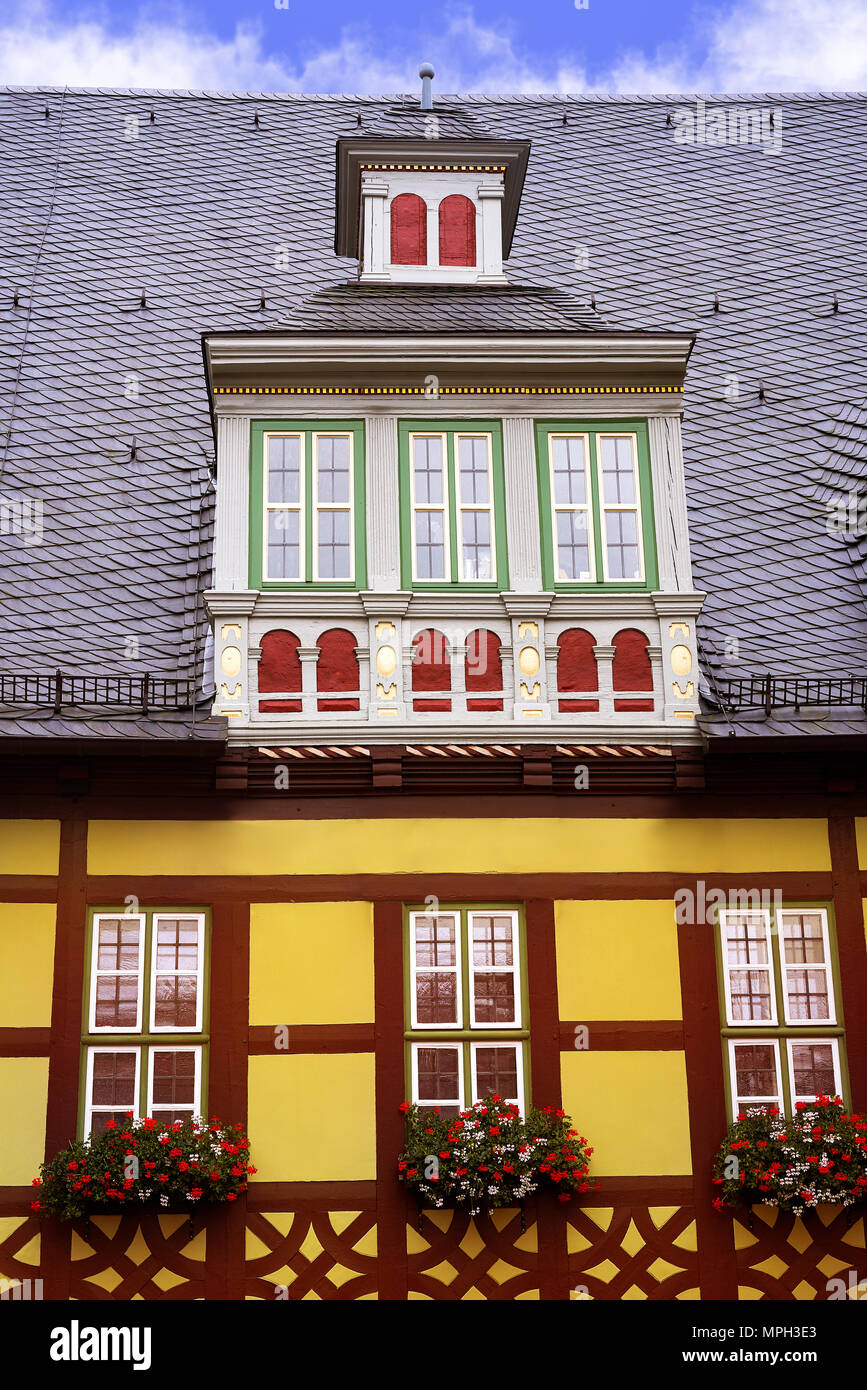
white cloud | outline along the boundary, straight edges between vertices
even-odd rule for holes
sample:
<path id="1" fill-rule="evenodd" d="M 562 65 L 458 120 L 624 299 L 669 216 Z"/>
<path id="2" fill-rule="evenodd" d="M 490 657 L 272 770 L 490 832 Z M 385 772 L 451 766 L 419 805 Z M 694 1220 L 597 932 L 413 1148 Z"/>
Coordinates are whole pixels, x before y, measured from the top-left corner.
<path id="1" fill-rule="evenodd" d="M 126 33 L 113 32 L 96 11 L 82 17 L 63 16 L 45 0 L 20 0 L 19 7 L 0 27 L 0 79 L 8 84 L 225 89 L 229 90 L 379 93 L 417 90 L 418 56 L 431 60 L 437 69 L 439 90 L 503 92 L 728 92 L 774 90 L 850 90 L 867 88 L 867 9 L 861 0 L 736 0 L 731 9 L 689 33 L 683 43 L 647 52 L 624 49 L 605 71 L 589 73 L 578 50 L 550 63 L 537 54 L 526 55 L 508 22 L 497 30 L 477 23 L 470 8 L 447 11 L 440 27 L 419 35 L 412 61 L 360 26 L 344 28 L 333 45 L 308 55 L 264 51 L 261 31 L 241 24 L 230 39 L 222 39 L 197 27 L 190 19 L 171 22 L 142 15 Z"/>

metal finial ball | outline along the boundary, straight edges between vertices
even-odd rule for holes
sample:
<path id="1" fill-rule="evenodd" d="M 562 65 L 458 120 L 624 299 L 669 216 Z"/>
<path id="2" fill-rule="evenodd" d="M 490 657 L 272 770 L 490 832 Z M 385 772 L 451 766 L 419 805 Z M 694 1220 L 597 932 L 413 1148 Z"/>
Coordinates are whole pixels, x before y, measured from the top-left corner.
<path id="1" fill-rule="evenodd" d="M 419 76 L 422 78 L 433 78 L 435 75 L 435 71 L 431 63 L 423 63 L 419 69 Z"/>

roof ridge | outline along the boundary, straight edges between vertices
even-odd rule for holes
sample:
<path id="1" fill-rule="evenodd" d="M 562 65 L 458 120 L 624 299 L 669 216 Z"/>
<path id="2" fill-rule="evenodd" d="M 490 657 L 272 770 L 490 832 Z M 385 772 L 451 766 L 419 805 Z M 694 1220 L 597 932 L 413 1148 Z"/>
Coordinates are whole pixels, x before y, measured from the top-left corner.
<path id="1" fill-rule="evenodd" d="M 867 91 L 725 92 L 698 92 L 662 93 L 547 92 L 529 93 L 438 93 L 437 102 L 457 101 L 470 104 L 520 104 L 544 103 L 561 104 L 644 103 L 648 104 L 695 101 L 780 101 L 795 102 L 831 101 L 846 102 L 867 101 Z M 159 89 L 128 87 L 86 87 L 43 84 L 35 85 L 0 84 L 0 93 L 35 95 L 137 96 L 152 98 L 206 98 L 218 100 L 264 100 L 282 102 L 342 103 L 359 101 L 381 103 L 417 101 L 417 93 L 330 93 L 239 91 L 220 89 Z"/>

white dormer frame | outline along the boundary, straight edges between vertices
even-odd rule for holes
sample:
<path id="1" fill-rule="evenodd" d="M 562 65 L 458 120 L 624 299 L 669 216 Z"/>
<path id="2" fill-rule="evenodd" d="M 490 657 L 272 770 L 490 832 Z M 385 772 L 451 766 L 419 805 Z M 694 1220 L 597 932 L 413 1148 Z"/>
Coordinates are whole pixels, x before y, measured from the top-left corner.
<path id="1" fill-rule="evenodd" d="M 361 170 L 361 197 L 362 203 L 360 281 L 366 283 L 504 284 L 502 245 L 502 211 L 505 194 L 504 171 L 487 168 L 473 170 L 377 167 Z M 442 201 L 453 194 L 466 196 L 476 208 L 476 264 L 471 267 L 439 265 L 439 208 Z M 391 207 L 395 198 L 408 192 L 424 199 L 427 209 L 427 263 L 423 265 L 392 264 L 390 258 L 391 234 Z"/>

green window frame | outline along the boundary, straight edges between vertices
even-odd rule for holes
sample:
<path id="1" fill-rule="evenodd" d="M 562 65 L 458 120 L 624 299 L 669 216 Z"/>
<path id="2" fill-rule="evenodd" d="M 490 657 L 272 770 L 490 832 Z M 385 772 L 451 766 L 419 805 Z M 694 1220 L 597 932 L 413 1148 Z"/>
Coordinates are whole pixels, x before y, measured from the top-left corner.
<path id="1" fill-rule="evenodd" d="M 401 567 L 403 588 L 417 590 L 460 589 L 487 592 L 500 592 L 509 588 L 502 436 L 501 422 L 493 420 L 401 420 L 398 427 L 401 528 Z M 416 495 L 413 462 L 413 437 L 442 440 L 442 501 L 432 506 Z M 416 542 L 417 526 L 422 514 L 433 510 L 444 514 L 444 577 L 430 578 L 418 574 Z M 465 548 L 460 538 L 465 534 L 459 521 L 474 513 L 488 515 L 488 543 L 495 572 L 490 579 L 464 578 Z M 488 497 L 487 502 L 463 495 L 461 469 L 456 466 L 456 455 L 460 454 L 459 441 L 463 439 L 488 439 Z"/>
<path id="2" fill-rule="evenodd" d="M 362 420 L 316 420 L 258 419 L 251 422 L 250 459 L 249 578 L 251 589 L 270 591 L 321 589 L 351 591 L 366 588 L 365 426 Z M 266 451 L 268 438 L 281 436 L 298 437 L 303 455 L 300 495 L 297 505 L 266 502 Z M 314 458 L 318 458 L 319 438 L 349 437 L 351 449 L 349 504 L 329 504 L 318 500 L 318 468 L 314 476 Z M 269 514 L 278 510 L 295 512 L 299 519 L 300 574 L 297 579 L 268 577 L 266 538 Z M 349 510 L 348 542 L 350 550 L 350 574 L 348 578 L 334 578 L 318 575 L 318 529 L 320 512 Z"/>
<path id="3" fill-rule="evenodd" d="M 443 1114 L 462 1109 L 478 1098 L 477 1077 L 490 1062 L 490 1051 L 501 1050 L 508 1058 L 513 1052 L 518 1094 L 508 1095 L 497 1086 L 504 1099 L 515 1100 L 525 1112 L 531 1099 L 529 1008 L 526 929 L 522 904 L 442 903 L 432 910 L 425 904 L 404 906 L 405 1068 L 407 1095 L 432 1109 L 438 1103 Z M 430 994 L 431 977 L 435 972 L 452 978 L 447 997 L 454 1002 L 454 1021 L 419 1022 L 418 1004 Z M 434 1050 L 448 1054 L 448 1070 L 455 1075 L 458 1093 L 447 1098 L 422 1094 L 418 1083 Z M 432 930 L 443 935 L 447 949 L 451 949 L 452 965 L 431 967 L 418 951 L 417 927 L 428 936 Z M 491 978 L 496 975 L 512 978 L 511 992 L 498 995 L 502 1002 L 510 998 L 514 1008 L 506 1021 L 492 1021 L 477 1017 L 477 1004 L 489 1009 L 498 987 Z M 504 943 L 507 918 L 511 926 L 511 964 L 486 965 L 475 958 L 471 948 L 475 944 L 492 946 L 498 931 L 500 951 Z M 482 934 L 477 941 L 470 937 L 475 927 Z M 490 943 L 483 941 L 490 932 Z"/>
<path id="4" fill-rule="evenodd" d="M 771 906 L 717 909 L 714 925 L 725 1085 L 731 1119 L 746 1107 L 777 1104 L 785 1115 L 793 1115 L 796 1102 L 813 1100 L 815 1092 L 798 1084 L 810 1074 L 809 1067 L 833 1072 L 834 1086 L 827 1088 L 851 1105 L 840 975 L 833 907 L 827 903 L 793 902 Z M 754 1083 L 764 1077 L 768 1085 L 749 1092 L 739 1083 L 752 1073 Z"/>
<path id="5" fill-rule="evenodd" d="M 159 1117 L 206 1114 L 209 1039 L 211 922 L 208 908 L 162 906 L 136 909 L 114 906 L 89 908 L 86 932 L 85 981 L 83 990 L 78 1124 L 80 1138 L 91 1133 L 95 1115 L 118 1119 L 132 1109 L 135 1119 L 157 1112 Z M 192 1097 L 188 1100 L 159 1101 L 153 1094 L 159 1056 L 168 1054 L 188 1054 L 192 1061 Z M 172 978 L 176 981 L 174 993 L 180 1005 L 195 1001 L 194 1027 L 186 1021 L 180 1025 L 157 1021 L 157 1008 L 172 1006 Z M 114 997 L 127 1015 L 120 1023 L 99 1023 L 101 1003 L 110 1012 L 112 990 L 98 988 L 114 980 Z M 166 924 L 162 958 L 155 949 L 158 929 Z M 97 1095 L 105 1096 L 111 1089 L 113 1100 L 96 1100 L 93 1080 L 101 1082 Z M 191 963 L 189 940 L 195 924 L 195 964 Z M 119 1064 L 115 1059 L 110 1066 L 97 1060 L 101 1056 L 127 1059 Z M 176 945 L 174 967 L 166 963 Z M 181 1077 L 185 1089 L 189 1084 L 189 1074 Z M 192 993 L 189 980 L 197 981 Z M 172 933 L 171 922 L 180 924 Z"/>
<path id="6" fill-rule="evenodd" d="M 535 421 L 537 472 L 541 526 L 543 581 L 548 590 L 593 591 L 614 589 L 619 592 L 651 591 L 659 586 L 648 431 L 646 420 L 592 420 L 558 419 Z M 579 505 L 555 504 L 552 483 L 552 437 L 565 437 L 583 440 L 586 486 L 585 501 Z M 554 510 L 559 511 L 579 511 L 585 513 L 589 558 L 588 579 L 557 578 L 558 560 Z M 637 484 L 633 503 L 623 504 L 604 497 L 600 466 L 600 442 L 606 439 L 627 439 L 631 441 Z M 609 576 L 607 533 L 608 518 L 622 511 L 637 513 L 636 535 L 642 574 L 640 579 L 623 579 Z"/>

